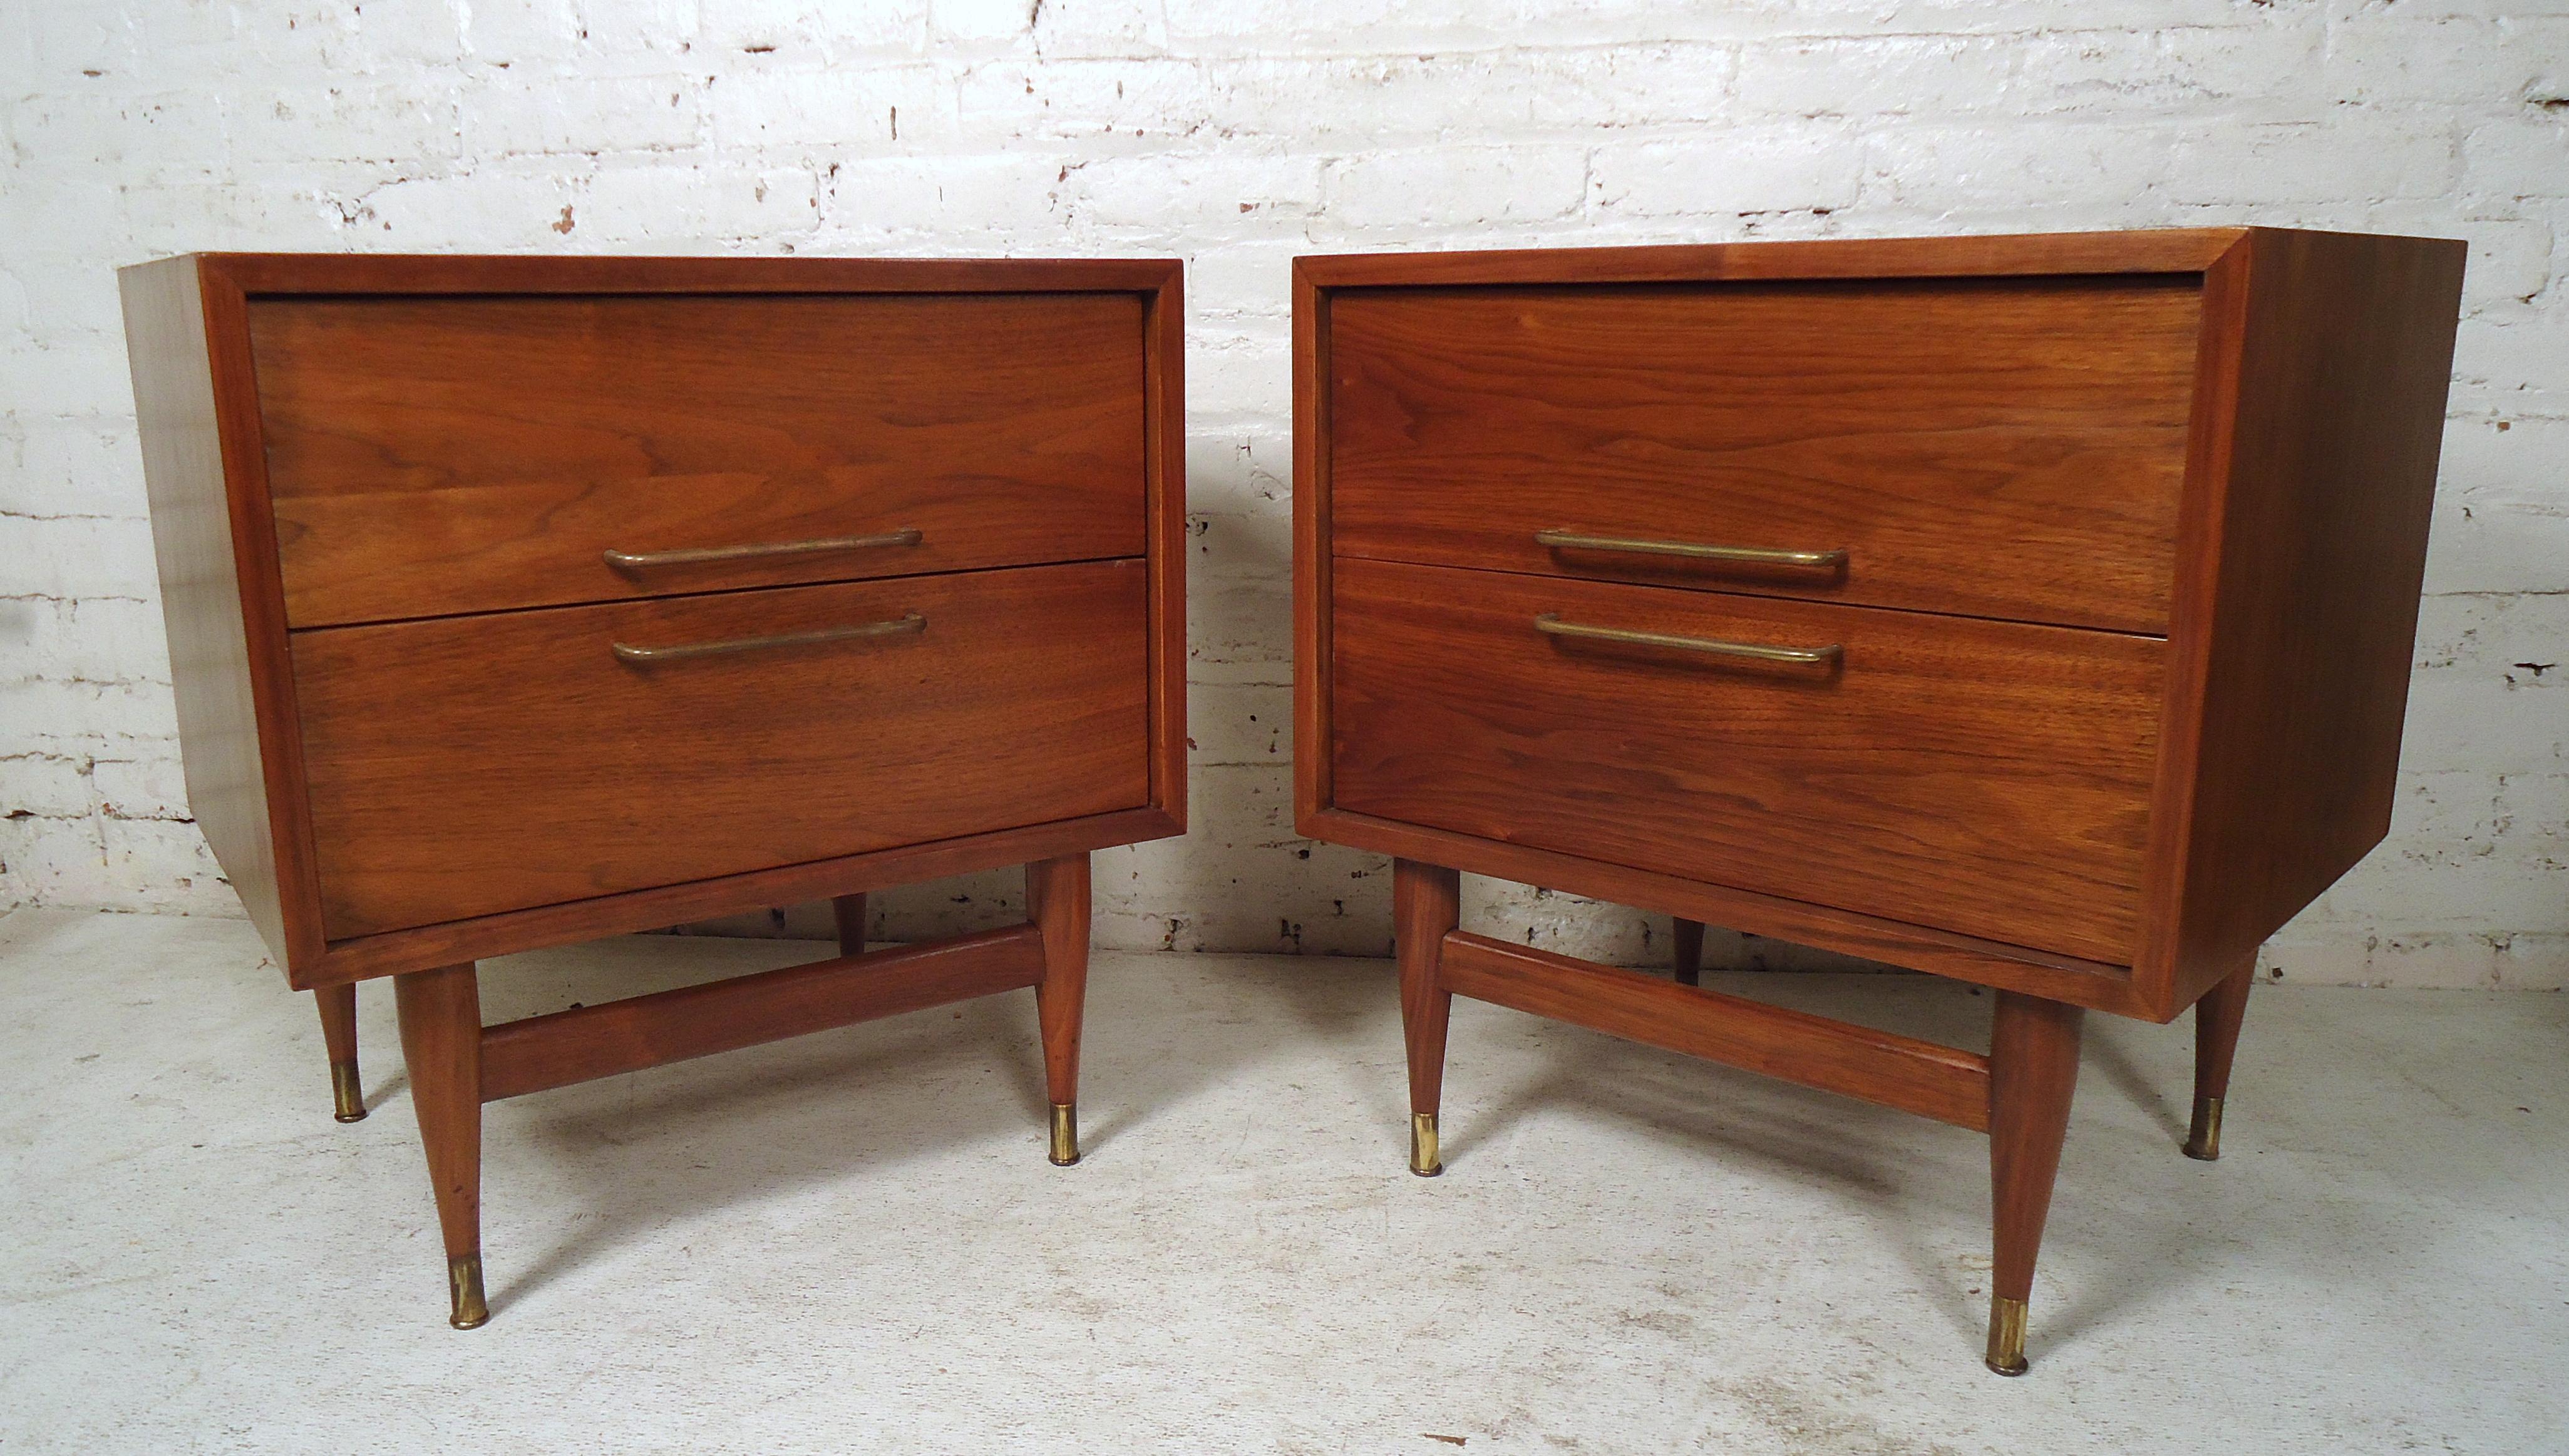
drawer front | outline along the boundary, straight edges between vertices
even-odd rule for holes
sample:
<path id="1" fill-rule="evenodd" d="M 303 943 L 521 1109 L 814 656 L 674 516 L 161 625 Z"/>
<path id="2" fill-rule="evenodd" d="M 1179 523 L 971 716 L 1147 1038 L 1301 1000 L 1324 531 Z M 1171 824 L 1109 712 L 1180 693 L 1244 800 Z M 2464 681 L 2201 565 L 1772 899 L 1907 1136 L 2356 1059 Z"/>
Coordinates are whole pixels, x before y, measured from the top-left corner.
<path id="1" fill-rule="evenodd" d="M 2102 279 L 1522 288 L 1342 289 L 1328 303 L 1330 526 L 1336 551 L 1355 556 L 1692 586 L 2163 634 L 2197 353 L 2199 279 Z M 1796 552 L 1819 561 L 1732 559 L 1540 543 L 1537 534 Z"/>
<path id="2" fill-rule="evenodd" d="M 1141 554 L 1144 548 L 1143 301 L 1128 294 L 590 296 L 253 299 L 250 326 L 289 623 L 310 626 L 720 589 Z M 857 543 L 830 548 L 685 561 L 652 556 L 811 542 Z M 646 559 L 617 567 L 610 550 Z"/>
<path id="3" fill-rule="evenodd" d="M 2117 964 L 2131 961 L 2166 645 L 2126 635 L 1735 595 L 1342 559 L 1336 564 L 1331 632 L 1331 803 L 1347 811 L 1714 883 Z M 1775 662 L 1544 632 L 1538 617 L 1563 625 L 1840 652 L 1822 664 Z"/>
<path id="4" fill-rule="evenodd" d="M 327 936 L 343 937 L 1131 808 L 1148 802 L 1146 572 L 1142 561 L 1111 561 L 733 593 L 298 632 L 291 639 Z M 620 659 L 614 645 L 658 649 L 881 624 L 885 634 L 641 662 Z"/>

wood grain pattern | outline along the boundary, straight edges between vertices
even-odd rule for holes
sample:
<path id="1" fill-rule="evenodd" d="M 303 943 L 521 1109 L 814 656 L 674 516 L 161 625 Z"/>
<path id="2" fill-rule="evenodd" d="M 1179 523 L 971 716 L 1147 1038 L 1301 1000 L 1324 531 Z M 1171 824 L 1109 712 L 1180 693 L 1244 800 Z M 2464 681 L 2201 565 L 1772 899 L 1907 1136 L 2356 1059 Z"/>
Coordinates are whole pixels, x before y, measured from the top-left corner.
<path id="1" fill-rule="evenodd" d="M 1988 1089 L 1994 1212 L 1993 1293 L 2002 1299 L 2028 1299 L 2075 1088 L 2083 1012 L 2077 1007 L 2002 991 L 1995 1006 Z"/>
<path id="2" fill-rule="evenodd" d="M 1037 984 L 1044 972 L 1041 936 L 1029 926 L 1014 926 L 933 942 L 793 966 L 517 1020 L 490 1027 L 482 1034 L 480 1099 L 494 1101 Z"/>
<path id="3" fill-rule="evenodd" d="M 1296 819 L 1298 831 L 1311 837 L 1388 856 L 1473 865 L 1472 872 L 1619 904 L 1645 907 L 1771 938 L 1788 940 L 1984 984 L 2017 989 L 2128 1015 L 2146 1014 L 2127 966 L 2105 963 L 1710 883 L 1687 875 L 1662 874 L 1331 808 Z"/>
<path id="4" fill-rule="evenodd" d="M 1044 1055 L 1048 1100 L 1057 1106 L 1076 1102 L 1081 1034 L 1091 935 L 1091 888 L 1089 856 L 1078 854 L 1028 864 L 1025 868 L 1025 892 L 1028 916 L 1041 942 L 1041 974 L 1036 983 L 1038 1024 Z"/>
<path id="5" fill-rule="evenodd" d="M 417 294 L 452 302 L 502 295 L 743 295 L 1090 293 L 1143 308 L 1134 376 L 1141 391 L 1151 620 L 1162 635 L 1184 632 L 1183 474 L 1182 268 L 1175 260 L 635 258 L 200 254 L 144 265 L 125 274 L 145 452 L 174 516 L 156 527 L 163 542 L 184 729 L 198 818 L 290 983 L 303 989 L 755 907 L 965 872 L 1178 833 L 1186 822 L 1184 649 L 1150 644 L 1149 804 L 849 856 L 834 856 L 332 942 L 326 937 L 292 670 L 248 313 L 253 297 Z M 227 609 L 242 625 L 228 644 Z"/>
<path id="6" fill-rule="evenodd" d="M 1685 987 L 1648 975 L 1458 930 L 1444 936 L 1440 977 L 1445 990 L 1670 1050 L 1919 1114 L 1980 1132 L 1989 1128 L 1992 1107 L 1989 1063 L 1977 1054 L 1742 998 Z"/>
<path id="7" fill-rule="evenodd" d="M 2183 277 L 1639 287 L 1374 289 L 1341 295 L 1330 305 L 1330 541 L 1338 554 L 1754 592 L 2151 633 L 2164 632 L 2199 325 L 2198 282 Z M 1540 531 L 1848 554 L 1833 569 L 1747 564 L 1538 545 Z"/>
<path id="8" fill-rule="evenodd" d="M 1869 239 L 1788 240 L 1690 245 L 1393 252 L 1299 257 L 1294 266 L 1316 286 L 1329 289 L 1430 284 L 1458 286 L 1576 283 L 1644 284 L 1663 282 L 2071 275 L 2201 272 L 2242 235 L 2243 228 L 2206 228 Z"/>
<path id="9" fill-rule="evenodd" d="M 226 489 L 226 465 L 237 460 L 241 446 L 227 433 L 215 374 L 221 353 L 210 344 L 206 298 L 195 258 L 181 257 L 125 268 L 119 278 L 176 703 L 189 810 L 267 948 L 280 965 L 288 964 L 299 944 L 288 925 L 295 890 L 278 864 L 280 843 L 292 854 L 291 807 L 270 797 L 271 756 L 261 744 L 263 727 L 273 733 L 277 715 L 260 690 L 274 687 L 264 639 L 282 628 L 258 589 L 267 552 L 264 517 L 242 509 Z"/>
<path id="10" fill-rule="evenodd" d="M 1335 576 L 1347 529 L 1336 463 L 1338 338 L 1345 311 L 1434 289 L 1456 294 L 1612 292 L 1594 285 L 1765 284 L 1871 280 L 1887 288 L 1954 287 L 1877 280 L 2053 279 L 2043 287 L 2099 288 L 2105 275 L 2157 274 L 2176 294 L 2199 283 L 2200 314 L 2168 605 L 2166 679 L 2136 935 L 2115 962 L 2025 946 L 2018 929 L 1968 935 L 1826 902 L 1815 888 L 1768 895 L 1678 869 L 1662 873 L 1354 810 L 1338 792 L 1333 754 L 1296 754 L 1296 824 L 1303 834 L 1714 919 L 1721 923 L 2158 1021 L 2174 1017 L 2380 839 L 2391 779 L 2463 247 L 2451 241 L 2221 228 L 2162 233 L 1731 244 L 1697 248 L 1563 249 L 1297 258 L 1294 272 L 1296 742 L 1331 743 L 1338 667 Z M 1419 451 L 1417 492 L 1386 499 L 1394 510 L 1437 516 L 1433 452 Z M 1559 383 L 1572 396 L 1609 386 L 1582 375 Z M 1979 284 L 2004 297 L 2022 283 Z M 1460 356 L 1469 340 L 1431 346 Z"/>
<path id="11" fill-rule="evenodd" d="M 1672 873 L 2116 963 L 2131 954 L 2157 718 L 2161 644 L 2151 639 L 1838 606 L 1343 559 L 1336 566 L 1332 765 L 1336 803 L 1352 811 L 1668 874 Z M 1777 667 L 1545 636 L 1532 623 L 1546 612 L 1587 624 L 1736 641 L 1845 648 L 1842 668 Z"/>
<path id="12" fill-rule="evenodd" d="M 987 870 L 994 859 L 1004 864 L 1148 841 L 1178 833 L 1161 809 L 1143 807 L 746 873 L 672 884 L 339 941 L 294 974 L 297 988 L 395 974 L 468 954 L 491 955 L 563 944 L 740 911 L 744 907 L 769 907 L 831 897 L 852 885 L 881 889 Z"/>
<path id="13" fill-rule="evenodd" d="M 1144 554 L 1143 301 L 1129 293 L 989 296 L 327 298 L 252 299 L 249 310 L 288 617 L 298 627 L 753 586 Z M 603 552 L 711 548 L 905 532 L 920 532 L 917 545 L 621 570 Z"/>
<path id="14" fill-rule="evenodd" d="M 2390 814 L 2465 253 L 2460 241 L 2253 229 L 2217 269 L 2212 285 L 2233 342 L 2206 352 L 2206 391 L 2236 405 L 2204 421 L 2185 528 L 2190 564 L 2178 593 L 2168 777 L 2157 812 L 2166 840 L 2153 857 L 2161 931 L 2136 966 L 2161 1020 L 2183 1009 L 2381 842 Z"/>
<path id="15" fill-rule="evenodd" d="M 1452 994 L 1440 966 L 1448 935 L 1459 921 L 1459 874 L 1451 869 L 1407 860 L 1394 861 L 1393 921 L 1412 1114 L 1435 1114 L 1439 1111 Z"/>
<path id="16" fill-rule="evenodd" d="M 480 1102 L 969 995 L 1040 983 L 1049 1080 L 1066 1099 L 1076 1072 L 1088 851 L 1182 831 L 1186 815 L 1183 303 L 1177 262 L 227 256 L 188 257 L 126 271 L 124 283 L 192 791 L 208 832 L 292 985 L 317 989 L 334 1064 L 352 1059 L 353 979 L 392 973 L 461 1328 L 485 1318 L 479 1256 Z M 820 895 L 833 896 L 849 957 L 482 1031 L 473 958 Z M 1037 926 L 864 956 L 867 891 L 1032 860 Z M 772 564 L 606 564 L 602 551 L 714 547 L 918 529 L 897 561 L 800 554 Z M 749 640 L 898 620 L 916 631 L 785 643 Z M 725 651 L 645 658 L 614 643 L 662 649 L 731 643 Z"/>
<path id="17" fill-rule="evenodd" d="M 999 572 L 811 586 L 297 633 L 295 649 L 323 895 L 334 938 L 1132 808 L 1149 802 L 1147 571 L 1136 561 L 1015 568 Z M 664 645 L 722 641 L 896 619 L 916 612 L 927 625 L 914 634 L 638 666 L 614 657 L 612 642 Z"/>
<path id="18" fill-rule="evenodd" d="M 1299 259 L 1295 270 L 1296 828 L 1396 858 L 1396 874 L 1438 863 L 1672 913 L 1678 977 L 1689 978 L 1706 920 L 2000 986 L 1991 1056 L 1871 1044 L 1870 1035 L 1456 931 L 1443 937 L 1445 989 L 1985 1128 L 1991 1134 L 1994 1251 L 1991 1367 L 2020 1373 L 2024 1315 L 2075 1088 L 2082 1007 L 2166 1020 L 2199 997 L 2196 1156 L 2226 1083 L 2259 941 L 2376 844 L 2386 826 L 2459 284 L 2460 243 L 2211 228 L 2180 233 Z M 1534 531 L 1851 553 L 1828 581 L 1535 548 Z M 1844 651 L 1826 664 L 1745 664 L 1657 645 L 1531 639 L 1539 614 L 1602 627 Z"/>

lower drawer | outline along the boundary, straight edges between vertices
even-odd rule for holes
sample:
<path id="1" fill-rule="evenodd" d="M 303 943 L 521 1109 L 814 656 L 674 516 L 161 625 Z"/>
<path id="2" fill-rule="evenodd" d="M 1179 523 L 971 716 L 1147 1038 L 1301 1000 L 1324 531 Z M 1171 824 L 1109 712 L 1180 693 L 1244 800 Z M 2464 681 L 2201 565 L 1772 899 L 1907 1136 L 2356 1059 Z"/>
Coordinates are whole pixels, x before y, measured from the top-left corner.
<path id="1" fill-rule="evenodd" d="M 337 938 L 1137 807 L 1147 803 L 1147 581 L 1143 561 L 1119 560 L 671 598 L 296 632 L 291 640 L 326 935 Z M 686 651 L 762 638 L 827 634 L 797 643 Z"/>
<path id="2" fill-rule="evenodd" d="M 2154 638 L 1900 611 L 1339 558 L 1332 569 L 1330 803 L 1355 813 L 1704 881 L 2102 961 L 2129 963 L 2134 939 L 2166 644 Z M 1820 663 L 1772 661 L 1544 630 L 1549 625 L 1839 651 Z"/>

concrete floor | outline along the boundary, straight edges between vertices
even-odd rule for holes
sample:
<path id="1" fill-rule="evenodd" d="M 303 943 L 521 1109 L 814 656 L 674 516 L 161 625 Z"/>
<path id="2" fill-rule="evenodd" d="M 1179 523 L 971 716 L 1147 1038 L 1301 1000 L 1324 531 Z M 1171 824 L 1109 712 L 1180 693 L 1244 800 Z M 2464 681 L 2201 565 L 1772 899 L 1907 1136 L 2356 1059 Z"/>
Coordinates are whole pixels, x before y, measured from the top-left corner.
<path id="1" fill-rule="evenodd" d="M 0 927 L 0 1452 L 746 1451 L 1732 1452 L 2569 1451 L 2569 997 L 2533 993 L 2263 989 L 2250 1011 L 2223 1163 L 2180 1158 L 2190 1033 L 2096 1016 L 2032 1311 L 2033 1373 L 2004 1381 L 1979 1364 L 1988 1257 L 1982 1138 L 1469 1002 L 1456 1004 L 1443 1179 L 1408 1177 L 1396 998 L 1385 962 L 1179 955 L 1102 957 L 1092 976 L 1080 1167 L 1046 1165 L 1031 1000 L 1022 993 L 497 1105 L 487 1115 L 486 1242 L 494 1322 L 469 1334 L 446 1328 L 439 1244 L 383 985 L 361 992 L 370 1120 L 333 1124 L 316 1021 L 236 921 L 20 910 Z M 490 1020 L 812 956 L 814 945 L 638 937 L 491 962 L 484 979 Z M 1968 1044 L 1985 1036 L 1987 999 L 1928 978 L 1766 976 L 1757 994 Z"/>

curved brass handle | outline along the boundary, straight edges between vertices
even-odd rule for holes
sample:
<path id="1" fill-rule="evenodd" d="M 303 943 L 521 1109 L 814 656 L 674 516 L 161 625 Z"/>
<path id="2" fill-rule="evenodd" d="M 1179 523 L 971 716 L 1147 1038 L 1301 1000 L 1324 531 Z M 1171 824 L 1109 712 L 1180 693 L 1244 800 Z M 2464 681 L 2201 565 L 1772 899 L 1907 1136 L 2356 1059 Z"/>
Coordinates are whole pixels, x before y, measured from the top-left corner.
<path id="1" fill-rule="evenodd" d="M 1683 557 L 1826 569 L 1844 563 L 1849 555 L 1846 547 L 1816 551 L 1587 536 L 1559 530 L 1547 530 L 1534 533 L 1534 541 L 1547 547 L 1674 555 Z"/>
<path id="2" fill-rule="evenodd" d="M 1554 635 L 1655 646 L 1723 656 L 1793 664 L 1818 664 L 1838 661 L 1843 655 L 1843 644 L 1833 643 L 1814 648 L 1786 647 L 1571 623 L 1550 612 L 1533 618 L 1536 629 Z"/>
<path id="3" fill-rule="evenodd" d="M 604 561 L 619 570 L 637 570 L 655 567 L 759 558 L 773 556 L 853 550 L 877 547 L 918 546 L 923 538 L 918 529 L 905 529 L 880 535 L 835 538 L 717 547 L 636 552 L 612 549 L 603 552 Z"/>
<path id="4" fill-rule="evenodd" d="M 614 656 L 627 663 L 650 664 L 776 648 L 923 632 L 926 622 L 924 615 L 910 612 L 901 618 L 812 631 L 668 646 L 639 646 L 616 641 L 611 644 Z"/>

